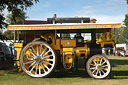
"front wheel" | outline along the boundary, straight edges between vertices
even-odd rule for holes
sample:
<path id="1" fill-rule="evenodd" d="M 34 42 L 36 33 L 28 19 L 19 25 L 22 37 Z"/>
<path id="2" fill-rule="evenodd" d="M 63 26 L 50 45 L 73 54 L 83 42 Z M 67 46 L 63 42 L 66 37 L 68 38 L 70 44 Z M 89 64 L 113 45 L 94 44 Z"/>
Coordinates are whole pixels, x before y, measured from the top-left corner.
<path id="1" fill-rule="evenodd" d="M 21 53 L 20 58 L 20 65 L 23 71 L 28 75 L 32 77 L 46 77 L 51 74 L 54 70 L 57 62 L 56 55 L 56 54 L 53 48 L 47 43 L 43 41 L 38 41 L 34 42 L 31 42 L 24 47 Z"/>
<path id="2" fill-rule="evenodd" d="M 105 57 L 101 55 L 95 55 L 91 57 L 90 57 L 87 62 L 86 64 L 86 68 L 87 72 L 91 77 L 99 79 L 105 78 L 109 75 L 111 70 L 111 66 L 109 60 Z"/>

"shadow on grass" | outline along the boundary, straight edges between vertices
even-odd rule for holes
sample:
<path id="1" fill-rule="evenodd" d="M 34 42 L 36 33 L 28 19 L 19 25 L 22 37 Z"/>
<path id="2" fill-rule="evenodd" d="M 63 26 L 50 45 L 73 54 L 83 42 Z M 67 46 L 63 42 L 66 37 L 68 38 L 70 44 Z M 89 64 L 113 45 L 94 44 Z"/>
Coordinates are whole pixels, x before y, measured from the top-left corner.
<path id="1" fill-rule="evenodd" d="M 125 65 L 128 65 L 128 60 L 124 60 L 114 59 L 110 59 L 111 65 L 112 67 L 116 67 L 118 65 L 123 65 L 121 66 Z"/>
<path id="2" fill-rule="evenodd" d="M 15 69 L 13 65 L 14 63 L 12 59 L 11 59 L 4 61 L 0 61 L 0 75 L 0 76 L 4 75 L 2 74 L 1 73 L 11 74 L 15 74 L 18 73 L 18 69 L 16 67 Z"/>
<path id="3" fill-rule="evenodd" d="M 124 69 L 123 67 L 125 66 L 123 65 L 128 66 L 128 60 L 124 60 L 114 59 L 110 59 L 111 64 L 112 68 L 118 67 L 119 64 L 120 66 L 120 68 L 116 71 L 117 70 L 112 70 L 109 76 L 108 75 L 108 79 L 128 79 L 128 69 Z M 79 66 L 81 67 L 76 73 L 75 70 L 73 72 L 69 72 L 64 70 L 59 70 L 61 71 L 55 72 L 55 74 L 51 77 L 58 78 L 73 78 L 77 77 L 86 78 L 91 78 L 88 74 L 84 68 L 84 66 Z M 83 65 L 82 63 L 81 65 Z"/>
<path id="4" fill-rule="evenodd" d="M 75 70 L 71 71 L 63 70 L 65 69 L 56 70 L 53 75 L 48 78 L 74 78 L 78 77 L 83 78 L 91 78 L 87 73 L 85 69 L 84 70 L 84 66 L 83 62 L 79 64 L 80 66 L 78 67 L 80 67 L 78 71 Z M 123 66 L 128 66 L 128 60 L 111 59 L 110 60 L 112 67 L 113 68 L 118 67 L 118 65 L 121 65 L 119 69 L 116 71 L 117 70 L 112 70 L 110 75 L 109 76 L 108 80 L 109 79 L 128 79 L 128 71 L 127 69 L 123 69 Z M 0 61 L 0 76 L 3 76 L 4 73 L 9 74 L 15 74 L 13 75 L 18 74 L 20 75 L 22 73 L 18 73 L 18 69 L 13 67 L 13 62 L 12 60 L 8 60 L 6 61 Z M 2 71 L 3 73 L 1 73 Z"/>
<path id="5" fill-rule="evenodd" d="M 112 71 L 110 75 L 110 79 L 128 79 L 128 71 Z"/>
<path id="6" fill-rule="evenodd" d="M 61 70 L 54 72 L 54 74 L 50 77 L 55 78 L 74 78 L 78 77 L 85 78 L 90 78 L 87 73 L 86 70 L 85 71 L 83 67 L 82 69 L 81 69 L 77 71 L 75 70 L 71 71 Z"/>
<path id="7" fill-rule="evenodd" d="M 110 59 L 111 65 L 112 66 L 112 69 L 113 69 L 119 66 L 118 65 L 120 65 L 120 67 L 118 68 L 118 70 L 112 70 L 110 74 L 110 79 L 128 79 L 128 68 L 127 67 L 128 67 L 128 60 L 125 60 L 125 58 L 123 60 L 119 60 L 119 59 Z M 125 68 L 125 69 L 124 68 Z M 127 69 L 126 68 L 127 68 Z"/>

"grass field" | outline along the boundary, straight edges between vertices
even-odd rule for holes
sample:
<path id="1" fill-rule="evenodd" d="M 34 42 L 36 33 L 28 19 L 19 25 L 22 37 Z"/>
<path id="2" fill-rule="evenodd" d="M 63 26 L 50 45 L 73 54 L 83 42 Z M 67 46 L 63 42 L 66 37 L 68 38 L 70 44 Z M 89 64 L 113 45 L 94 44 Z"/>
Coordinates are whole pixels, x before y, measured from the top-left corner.
<path id="1" fill-rule="evenodd" d="M 128 57 L 123 57 L 107 56 L 110 60 L 112 67 L 112 71 L 110 75 L 107 79 L 94 79 L 88 76 L 87 72 L 84 70 L 84 66 L 83 66 L 84 61 L 82 59 L 80 62 L 80 67 L 78 71 L 79 72 L 72 71 L 74 72 L 69 72 L 64 70 L 64 69 L 60 71 L 56 71 L 52 77 L 48 78 L 32 78 L 28 76 L 22 72 L 19 73 L 16 68 L 13 68 L 13 62 L 9 60 L 2 62 L 4 61 L 0 61 L 0 85 L 42 85 L 40 84 L 47 85 L 128 85 Z"/>

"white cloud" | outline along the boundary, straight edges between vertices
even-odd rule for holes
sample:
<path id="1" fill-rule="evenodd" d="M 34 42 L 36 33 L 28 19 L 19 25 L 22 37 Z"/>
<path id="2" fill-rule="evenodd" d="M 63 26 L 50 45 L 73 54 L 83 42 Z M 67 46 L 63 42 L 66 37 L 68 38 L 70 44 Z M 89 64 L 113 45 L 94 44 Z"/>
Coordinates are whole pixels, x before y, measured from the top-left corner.
<path id="1" fill-rule="evenodd" d="M 125 15 L 111 16 L 100 15 L 96 16 L 92 16 L 96 19 L 97 19 L 97 23 L 123 23 L 124 19 L 125 19 Z"/>
<path id="2" fill-rule="evenodd" d="M 76 11 L 77 14 L 80 15 L 78 14 L 83 15 L 91 15 L 95 13 L 96 11 L 97 13 L 97 11 L 94 6 L 84 6 L 82 10 L 80 10 Z"/>
<path id="3" fill-rule="evenodd" d="M 86 9 L 90 9 L 95 7 L 93 6 L 85 6 L 82 8 Z"/>

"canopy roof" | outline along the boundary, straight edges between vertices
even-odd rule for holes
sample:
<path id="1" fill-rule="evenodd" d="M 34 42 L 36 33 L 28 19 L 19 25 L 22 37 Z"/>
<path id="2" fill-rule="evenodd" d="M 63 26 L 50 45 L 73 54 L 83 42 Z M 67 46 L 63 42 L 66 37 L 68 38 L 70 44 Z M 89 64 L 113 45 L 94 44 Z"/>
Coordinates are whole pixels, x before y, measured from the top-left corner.
<path id="1" fill-rule="evenodd" d="M 8 30 L 59 30 L 64 29 L 62 30 L 67 29 L 65 30 L 70 29 L 99 29 L 104 28 L 102 29 L 109 28 L 120 28 L 121 27 L 121 23 L 117 23 L 105 24 L 89 23 L 85 24 L 50 24 L 36 25 L 10 25 L 8 26 Z"/>

